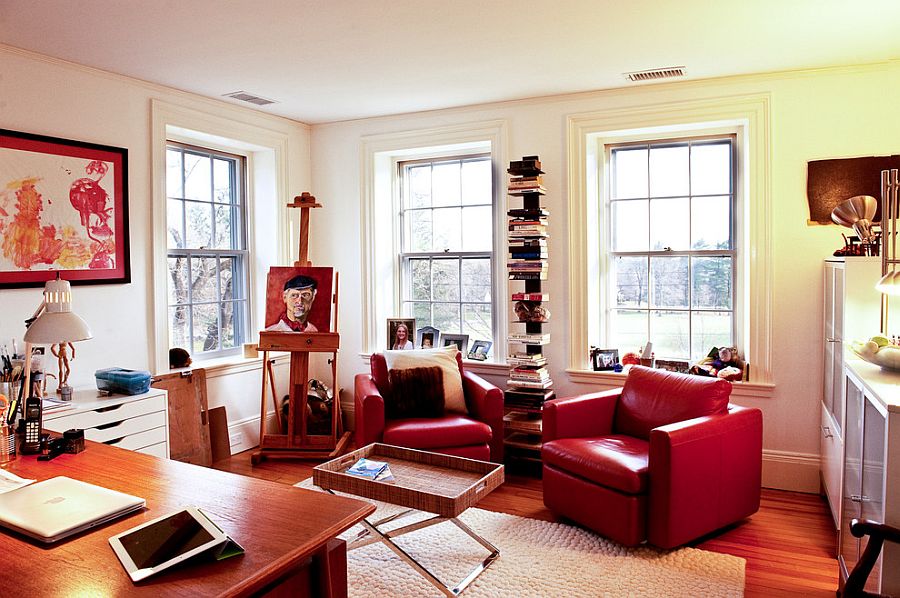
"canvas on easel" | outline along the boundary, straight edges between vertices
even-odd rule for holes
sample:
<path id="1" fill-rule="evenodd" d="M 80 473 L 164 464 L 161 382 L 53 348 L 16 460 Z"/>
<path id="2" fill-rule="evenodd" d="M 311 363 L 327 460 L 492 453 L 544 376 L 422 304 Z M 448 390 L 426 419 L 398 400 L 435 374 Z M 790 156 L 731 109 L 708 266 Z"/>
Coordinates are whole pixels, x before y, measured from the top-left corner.
<path id="1" fill-rule="evenodd" d="M 331 307 L 333 268 L 327 267 L 270 267 L 267 280 L 265 330 L 284 332 L 329 332 L 331 328 Z"/>

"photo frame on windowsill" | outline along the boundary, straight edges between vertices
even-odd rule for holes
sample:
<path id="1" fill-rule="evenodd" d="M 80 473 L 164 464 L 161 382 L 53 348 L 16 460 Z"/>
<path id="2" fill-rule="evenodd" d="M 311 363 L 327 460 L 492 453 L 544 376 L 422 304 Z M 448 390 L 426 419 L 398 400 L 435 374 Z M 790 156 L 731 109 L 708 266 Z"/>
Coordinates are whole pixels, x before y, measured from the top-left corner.
<path id="1" fill-rule="evenodd" d="M 449 334 L 443 333 L 440 342 L 442 348 L 452 345 L 456 345 L 462 354 L 466 355 L 468 346 L 469 336 L 464 334 Z"/>
<path id="2" fill-rule="evenodd" d="M 0 129 L 0 288 L 39 287 L 59 274 L 72 284 L 130 283 L 130 271 L 127 162 L 128 151 L 124 148 Z"/>
<path id="3" fill-rule="evenodd" d="M 472 345 L 467 355 L 467 359 L 482 361 L 486 361 L 492 345 L 492 341 L 480 340 L 475 340 Z"/>
<path id="4" fill-rule="evenodd" d="M 611 371 L 619 361 L 618 349 L 593 349 L 591 353 L 592 367 L 593 371 Z"/>

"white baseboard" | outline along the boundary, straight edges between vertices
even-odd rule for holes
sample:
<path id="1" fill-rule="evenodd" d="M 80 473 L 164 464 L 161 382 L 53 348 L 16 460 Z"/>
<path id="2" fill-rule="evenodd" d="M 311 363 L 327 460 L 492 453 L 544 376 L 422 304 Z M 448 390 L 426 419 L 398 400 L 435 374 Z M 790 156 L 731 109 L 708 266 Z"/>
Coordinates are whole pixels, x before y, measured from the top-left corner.
<path id="1" fill-rule="evenodd" d="M 232 455 L 257 447 L 259 444 L 259 424 L 260 420 L 259 416 L 253 416 L 234 422 L 230 422 L 228 426 L 229 444 Z M 277 424 L 275 420 L 275 411 L 270 411 L 267 415 L 267 427 L 272 430 Z"/>
<path id="2" fill-rule="evenodd" d="M 818 454 L 810 454 L 771 450 L 763 450 L 762 477 L 762 487 L 808 493 L 820 493 L 820 458 Z"/>

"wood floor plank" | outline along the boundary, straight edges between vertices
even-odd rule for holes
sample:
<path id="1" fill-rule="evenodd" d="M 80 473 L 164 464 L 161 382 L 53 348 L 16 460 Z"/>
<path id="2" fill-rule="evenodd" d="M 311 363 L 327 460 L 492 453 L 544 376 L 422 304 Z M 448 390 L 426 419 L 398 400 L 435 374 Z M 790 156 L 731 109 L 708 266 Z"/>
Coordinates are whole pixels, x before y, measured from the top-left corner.
<path id="1" fill-rule="evenodd" d="M 751 517 L 716 534 L 701 539 L 691 545 L 701 549 L 737 556 L 746 559 L 746 598 L 815 597 L 833 597 L 837 588 L 838 570 L 834 555 L 836 538 L 832 519 L 824 499 L 818 495 L 763 489 L 760 511 Z M 544 506 L 540 478 L 507 468 L 505 483 L 479 503 L 479 508 L 547 521 L 562 521 Z M 312 469 L 319 461 L 269 459 L 253 467 L 250 461 L 250 450 L 213 464 L 215 468 L 243 475 L 289 484 L 293 484 L 312 476 Z"/>

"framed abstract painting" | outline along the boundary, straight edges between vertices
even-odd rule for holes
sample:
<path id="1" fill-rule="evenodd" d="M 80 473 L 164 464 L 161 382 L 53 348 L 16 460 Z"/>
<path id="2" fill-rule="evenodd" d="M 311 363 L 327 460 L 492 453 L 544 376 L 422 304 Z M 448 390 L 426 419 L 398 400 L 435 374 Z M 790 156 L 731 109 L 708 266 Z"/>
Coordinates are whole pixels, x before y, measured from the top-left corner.
<path id="1" fill-rule="evenodd" d="M 130 283 L 130 266 L 128 220 L 127 149 L 0 129 L 0 288 L 41 286 L 58 273 L 74 284 Z"/>

